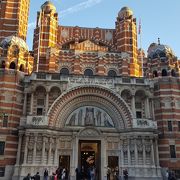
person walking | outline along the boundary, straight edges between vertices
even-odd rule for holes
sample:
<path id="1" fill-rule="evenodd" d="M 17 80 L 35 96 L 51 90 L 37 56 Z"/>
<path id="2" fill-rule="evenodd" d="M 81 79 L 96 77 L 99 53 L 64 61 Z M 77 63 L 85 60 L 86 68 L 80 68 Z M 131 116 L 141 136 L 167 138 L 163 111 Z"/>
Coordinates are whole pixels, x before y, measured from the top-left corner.
<path id="1" fill-rule="evenodd" d="M 43 176 L 44 179 L 42 180 L 48 180 L 48 170 L 46 168 L 44 172 L 44 178 Z"/>

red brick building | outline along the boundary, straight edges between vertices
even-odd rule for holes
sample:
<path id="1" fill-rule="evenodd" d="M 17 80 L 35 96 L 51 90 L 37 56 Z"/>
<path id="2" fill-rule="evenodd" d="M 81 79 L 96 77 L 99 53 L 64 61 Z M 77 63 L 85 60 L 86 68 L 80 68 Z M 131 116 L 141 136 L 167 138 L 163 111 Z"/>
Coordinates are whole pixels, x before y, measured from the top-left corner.
<path id="1" fill-rule="evenodd" d="M 124 6 L 117 14 L 117 18 L 115 22 L 115 28 L 111 29 L 74 27 L 58 25 L 58 14 L 55 7 L 50 1 L 46 1 L 41 7 L 37 15 L 36 27 L 34 31 L 33 52 L 29 52 L 28 48 L 25 42 L 27 29 L 29 2 L 18 0 L 2 0 L 0 6 L 2 11 L 0 19 L 0 68 L 0 127 L 1 131 L 0 142 L 0 179 L 21 179 L 28 173 L 34 174 L 39 170 L 41 177 L 45 168 L 51 173 L 58 167 L 64 167 L 68 170 L 70 179 L 75 179 L 75 168 L 87 170 L 95 165 L 97 172 L 97 179 L 106 179 L 108 167 L 110 168 L 110 176 L 114 175 L 118 166 L 119 172 L 118 176 L 122 175 L 124 169 L 128 169 L 129 175 L 132 179 L 162 179 L 161 167 L 173 170 L 178 174 L 180 165 L 180 144 L 179 139 L 180 127 L 179 112 L 180 114 L 179 62 L 171 48 L 165 45 L 153 43 L 149 47 L 147 56 L 137 48 L 137 29 L 136 20 L 131 9 Z"/>

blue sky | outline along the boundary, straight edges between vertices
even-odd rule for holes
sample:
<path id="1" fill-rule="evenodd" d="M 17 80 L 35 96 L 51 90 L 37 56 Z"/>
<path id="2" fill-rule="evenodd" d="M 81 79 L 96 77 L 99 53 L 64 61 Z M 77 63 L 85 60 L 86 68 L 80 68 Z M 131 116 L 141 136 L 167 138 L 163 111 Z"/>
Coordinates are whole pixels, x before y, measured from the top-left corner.
<path id="1" fill-rule="evenodd" d="M 115 23 L 117 15 L 119 11 L 122 7 L 126 6 L 130 7 L 134 11 L 134 15 L 137 19 L 137 25 L 141 17 L 142 41 L 142 47 L 146 52 L 149 46 L 153 42 L 157 42 L 158 37 L 160 38 L 161 44 L 165 44 L 170 46 L 175 52 L 176 56 L 180 57 L 180 8 L 180 0 L 51 0 L 56 7 L 59 14 L 59 24 L 69 26 L 93 27 L 108 28 L 115 28 Z M 46 0 L 31 0 L 29 19 L 29 24 L 27 42 L 31 50 L 32 49 L 33 31 L 37 14 L 37 11 L 39 11 L 41 6 Z"/>

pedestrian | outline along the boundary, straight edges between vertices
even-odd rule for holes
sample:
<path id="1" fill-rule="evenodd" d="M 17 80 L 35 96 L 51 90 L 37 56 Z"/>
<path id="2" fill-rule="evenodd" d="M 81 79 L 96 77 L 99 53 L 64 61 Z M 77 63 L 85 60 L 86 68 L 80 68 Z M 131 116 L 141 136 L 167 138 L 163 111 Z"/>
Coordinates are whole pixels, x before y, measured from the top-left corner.
<path id="1" fill-rule="evenodd" d="M 75 169 L 76 176 L 76 180 L 80 180 L 80 173 L 78 168 Z"/>
<path id="2" fill-rule="evenodd" d="M 48 180 L 48 171 L 49 170 L 45 169 L 44 174 L 44 180 Z"/>
<path id="3" fill-rule="evenodd" d="M 38 171 L 35 176 L 32 178 L 35 180 L 40 180 L 40 176 Z"/>
<path id="4" fill-rule="evenodd" d="M 31 176 L 29 172 L 26 177 L 23 178 L 23 180 L 31 180 Z"/>
<path id="5" fill-rule="evenodd" d="M 61 178 L 63 180 L 65 180 L 66 176 L 66 169 L 64 167 L 62 171 Z"/>
<path id="6" fill-rule="evenodd" d="M 124 180 L 128 180 L 128 172 L 126 168 L 123 172 Z"/>

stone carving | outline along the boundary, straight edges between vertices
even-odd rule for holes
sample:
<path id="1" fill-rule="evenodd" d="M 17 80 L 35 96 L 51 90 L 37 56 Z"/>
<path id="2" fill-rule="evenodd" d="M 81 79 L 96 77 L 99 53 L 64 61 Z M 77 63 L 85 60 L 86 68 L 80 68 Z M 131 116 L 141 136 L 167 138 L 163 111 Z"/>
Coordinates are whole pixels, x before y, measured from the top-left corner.
<path id="1" fill-rule="evenodd" d="M 84 110 L 80 109 L 78 115 L 78 125 L 82 126 L 80 125 L 82 125 L 82 119 L 83 111 Z"/>
<path id="2" fill-rule="evenodd" d="M 94 125 L 94 108 L 86 108 L 86 112 L 85 121 L 85 125 Z"/>
<path id="3" fill-rule="evenodd" d="M 65 29 L 63 29 L 61 33 L 61 35 L 63 38 L 67 38 L 69 35 L 68 31 Z"/>
<path id="4" fill-rule="evenodd" d="M 146 120 L 142 119 L 138 119 L 137 121 L 137 125 L 140 126 L 149 126 L 149 122 Z"/>
<path id="5" fill-rule="evenodd" d="M 92 129 L 87 129 L 83 130 L 80 134 L 82 136 L 99 136 L 99 133 L 96 131 Z"/>
<path id="6" fill-rule="evenodd" d="M 107 127 L 109 128 L 114 127 L 114 124 L 110 116 L 103 110 L 97 107 L 89 106 L 83 106 L 85 107 L 81 107 L 72 112 L 67 119 L 66 124 L 68 126 L 94 126 L 103 127 Z"/>
<path id="7" fill-rule="evenodd" d="M 97 111 L 96 112 L 96 116 L 97 122 L 97 126 L 101 126 L 101 114 L 102 114 L 100 110 L 99 110 Z"/>
<path id="8" fill-rule="evenodd" d="M 114 126 L 110 123 L 106 113 L 103 114 L 104 118 L 104 125 L 107 127 L 112 127 Z"/>
<path id="9" fill-rule="evenodd" d="M 111 32 L 109 31 L 107 32 L 106 32 L 105 36 L 105 40 L 110 41 L 111 41 L 113 36 Z"/>
<path id="10" fill-rule="evenodd" d="M 32 119 L 33 126 L 34 125 L 39 125 L 42 120 L 43 123 L 43 118 L 41 117 L 35 117 L 35 115 Z"/>
<path id="11" fill-rule="evenodd" d="M 147 144 L 149 145 L 145 145 L 145 151 L 149 153 L 151 152 L 151 145 Z"/>
<path id="12" fill-rule="evenodd" d="M 74 113 L 71 118 L 69 122 L 69 125 L 74 126 L 75 124 L 76 117 L 76 113 Z"/>

